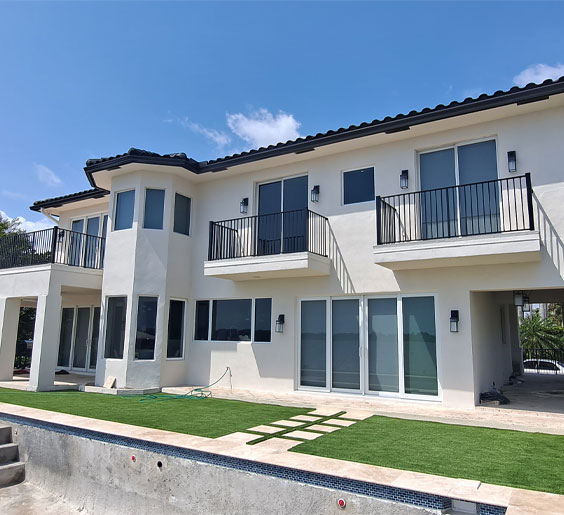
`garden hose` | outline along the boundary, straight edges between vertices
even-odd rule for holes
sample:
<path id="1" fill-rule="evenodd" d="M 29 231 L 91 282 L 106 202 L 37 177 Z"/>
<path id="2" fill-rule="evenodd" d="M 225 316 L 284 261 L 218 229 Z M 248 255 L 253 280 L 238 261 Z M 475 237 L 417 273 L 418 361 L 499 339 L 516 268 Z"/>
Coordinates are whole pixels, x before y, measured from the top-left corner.
<path id="1" fill-rule="evenodd" d="M 139 402 L 154 400 L 162 401 L 163 400 L 186 399 L 195 399 L 199 400 L 213 397 L 212 393 L 209 389 L 213 386 L 218 383 L 226 376 L 228 371 L 231 378 L 231 371 L 229 366 L 227 366 L 225 371 L 219 379 L 208 385 L 195 388 L 184 394 L 172 395 L 147 395 L 139 399 Z"/>

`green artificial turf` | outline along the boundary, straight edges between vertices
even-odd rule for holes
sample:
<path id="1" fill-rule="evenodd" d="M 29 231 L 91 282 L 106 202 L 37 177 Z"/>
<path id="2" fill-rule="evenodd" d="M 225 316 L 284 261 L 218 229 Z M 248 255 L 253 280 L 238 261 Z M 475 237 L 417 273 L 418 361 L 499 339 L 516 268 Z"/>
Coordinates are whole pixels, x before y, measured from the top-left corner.
<path id="1" fill-rule="evenodd" d="M 212 398 L 204 399 L 176 399 L 139 401 L 140 397 L 116 396 L 72 391 L 56 392 L 29 392 L 0 388 L 0 402 L 99 419 L 199 436 L 215 438 L 231 433 L 244 430 L 258 425 L 265 424 L 308 412 L 313 408 L 297 408 Z"/>
<path id="2" fill-rule="evenodd" d="M 494 484 L 564 494 L 564 436 L 425 422 L 374 416 L 353 425 L 291 449 L 295 452 L 375 465 L 457 478 L 464 478 Z"/>

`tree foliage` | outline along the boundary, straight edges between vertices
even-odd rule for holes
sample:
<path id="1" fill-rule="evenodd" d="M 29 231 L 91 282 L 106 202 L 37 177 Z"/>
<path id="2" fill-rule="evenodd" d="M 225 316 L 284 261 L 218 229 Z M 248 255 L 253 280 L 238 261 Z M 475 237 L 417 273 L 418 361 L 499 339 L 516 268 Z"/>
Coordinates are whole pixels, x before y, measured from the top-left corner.
<path id="1" fill-rule="evenodd" d="M 564 350 L 564 331 L 559 322 L 554 316 L 549 316 L 543 319 L 537 310 L 531 314 L 531 316 L 522 320 L 520 326 L 520 336 L 522 347 L 526 349 L 560 349 Z"/>
<path id="2" fill-rule="evenodd" d="M 11 219 L 7 217 L 3 217 L 0 213 L 0 237 L 6 236 L 8 234 L 16 232 L 23 232 L 20 228 L 20 223 L 18 219 Z"/>

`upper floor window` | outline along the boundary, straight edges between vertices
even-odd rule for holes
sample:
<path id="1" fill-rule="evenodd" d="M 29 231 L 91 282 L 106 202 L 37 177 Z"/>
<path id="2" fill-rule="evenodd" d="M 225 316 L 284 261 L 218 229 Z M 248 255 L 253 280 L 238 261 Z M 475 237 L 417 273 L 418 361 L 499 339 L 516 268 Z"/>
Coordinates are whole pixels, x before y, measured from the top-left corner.
<path id="1" fill-rule="evenodd" d="M 343 202 L 345 205 L 375 200 L 374 176 L 374 167 L 348 171 L 343 173 Z"/>
<path id="2" fill-rule="evenodd" d="M 145 199 L 144 222 L 143 227 L 149 229 L 163 229 L 163 218 L 165 194 L 165 190 L 159 189 L 146 189 Z"/>
<path id="3" fill-rule="evenodd" d="M 128 229 L 132 227 L 134 213 L 135 195 L 135 190 L 127 190 L 129 191 L 118 192 L 116 195 L 116 202 L 114 222 L 114 230 L 119 230 Z"/>
<path id="4" fill-rule="evenodd" d="M 175 196 L 174 219 L 173 231 L 179 233 L 189 235 L 190 227 L 190 219 L 191 199 L 176 192 Z"/>

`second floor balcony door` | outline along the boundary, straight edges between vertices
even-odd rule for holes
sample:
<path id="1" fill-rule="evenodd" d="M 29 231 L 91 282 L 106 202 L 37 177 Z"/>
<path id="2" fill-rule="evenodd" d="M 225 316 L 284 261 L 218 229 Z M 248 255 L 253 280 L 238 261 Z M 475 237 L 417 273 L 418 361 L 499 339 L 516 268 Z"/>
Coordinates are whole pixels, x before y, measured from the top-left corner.
<path id="1" fill-rule="evenodd" d="M 301 176 L 260 185 L 258 208 L 259 220 L 257 244 L 257 255 L 267 255 L 285 253 L 302 252 L 307 250 L 308 190 L 308 176 Z"/>

